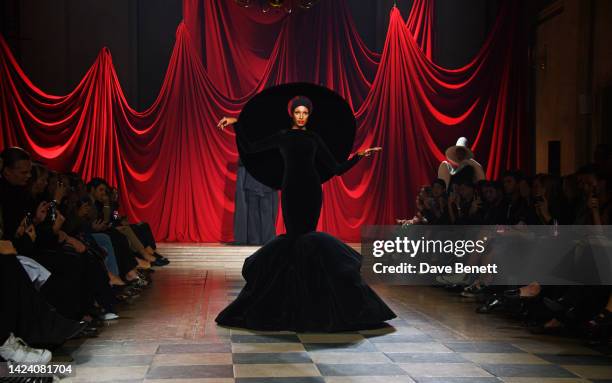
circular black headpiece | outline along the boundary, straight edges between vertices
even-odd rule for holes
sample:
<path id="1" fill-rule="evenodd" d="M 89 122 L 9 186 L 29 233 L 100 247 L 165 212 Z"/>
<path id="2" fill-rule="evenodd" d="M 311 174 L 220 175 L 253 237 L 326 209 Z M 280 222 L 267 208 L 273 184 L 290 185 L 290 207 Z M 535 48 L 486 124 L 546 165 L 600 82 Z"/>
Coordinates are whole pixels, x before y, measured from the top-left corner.
<path id="1" fill-rule="evenodd" d="M 308 83 L 289 83 L 265 89 L 247 102 L 240 115 L 238 123 L 240 128 L 235 133 L 245 140 L 250 142 L 260 140 L 270 136 L 283 129 L 290 129 L 293 121 L 286 111 L 291 100 L 298 96 L 307 97 L 312 103 L 312 110 L 306 128 L 319 134 L 338 162 L 345 161 L 351 152 L 356 130 L 356 121 L 350 106 L 342 97 L 328 88 Z M 243 163 L 249 173 L 260 182 L 272 188 L 280 189 L 282 184 L 284 167 L 284 161 L 278 148 L 250 154 L 246 153 L 238 146 L 240 156 Z M 333 176 L 322 164 L 317 163 L 317 167 L 322 183 Z"/>

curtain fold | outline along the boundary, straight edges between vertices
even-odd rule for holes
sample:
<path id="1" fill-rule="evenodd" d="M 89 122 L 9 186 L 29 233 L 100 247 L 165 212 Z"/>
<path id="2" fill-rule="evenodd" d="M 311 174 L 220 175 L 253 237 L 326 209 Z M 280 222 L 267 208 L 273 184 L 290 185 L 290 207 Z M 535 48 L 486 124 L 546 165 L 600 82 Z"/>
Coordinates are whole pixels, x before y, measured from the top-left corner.
<path id="1" fill-rule="evenodd" d="M 383 152 L 358 164 L 356 168 L 324 185 L 324 204 L 318 228 L 349 241 L 359 241 L 359 226 L 366 224 L 388 224 L 413 213 L 415 193 L 420 185 L 431 182 L 446 149 L 461 135 L 472 141 L 477 160 L 484 164 L 488 177 L 494 177 L 507 168 L 518 168 L 529 162 L 525 143 L 524 93 L 526 49 L 519 30 L 520 2 L 506 0 L 489 37 L 474 59 L 463 68 L 448 70 L 432 62 L 434 0 L 416 0 L 407 21 L 393 7 L 383 52 L 371 52 L 360 39 L 344 0 L 324 0 L 307 12 L 294 12 L 291 16 L 271 13 L 266 15 L 238 7 L 233 0 L 184 0 L 184 22 L 179 25 L 167 72 L 156 101 L 145 111 L 136 111 L 128 105 L 114 69 L 110 52 L 105 47 L 75 89 L 65 96 L 50 95 L 35 86 L 22 71 L 4 40 L 0 37 L 0 146 L 20 145 L 53 168 L 78 172 L 86 179 L 101 175 L 119 188 L 123 209 L 132 219 L 148 221 L 159 240 L 194 242 L 231 241 L 237 156 L 233 133 L 217 131 L 214 124 L 223 115 L 237 115 L 249 98 L 266 87 L 287 82 L 310 81 L 334 89 L 349 101 L 359 122 L 354 149 L 382 145 Z"/>

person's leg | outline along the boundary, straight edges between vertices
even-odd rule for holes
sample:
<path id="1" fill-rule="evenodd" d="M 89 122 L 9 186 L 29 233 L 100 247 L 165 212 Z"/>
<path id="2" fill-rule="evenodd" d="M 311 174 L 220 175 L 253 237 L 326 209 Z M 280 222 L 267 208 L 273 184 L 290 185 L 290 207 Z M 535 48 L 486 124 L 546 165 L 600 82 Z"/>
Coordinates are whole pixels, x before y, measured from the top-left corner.
<path id="1" fill-rule="evenodd" d="M 242 166 L 238 166 L 235 198 L 235 205 L 233 229 L 234 229 L 234 242 L 237 244 L 247 244 L 247 210 L 248 210 L 247 206 L 246 192 L 244 188 L 244 182 L 246 175 L 246 169 Z"/>
<path id="2" fill-rule="evenodd" d="M 2 314 L 0 317 L 0 344 L 4 343 L 11 333 L 15 332 L 19 324 L 19 312 L 16 307 L 13 307 L 15 285 L 19 286 L 16 281 L 19 273 L 18 267 L 21 267 L 16 257 L 13 256 L 0 254 L 0 306 Z"/>
<path id="3" fill-rule="evenodd" d="M 10 333 L 22 338 L 29 344 L 49 344 L 58 345 L 64 342 L 67 338 L 76 334 L 81 328 L 78 321 L 69 320 L 63 317 L 48 304 L 36 290 L 16 257 L 3 254 L 0 258 L 0 306 L 2 310 L 0 317 L 0 345 L 5 342 Z"/>
<path id="4" fill-rule="evenodd" d="M 138 223 L 129 225 L 146 248 L 151 248 L 153 251 L 157 248 L 155 239 L 149 224 L 145 222 L 140 222 Z"/>
<path id="5" fill-rule="evenodd" d="M 264 244 L 276 237 L 276 212 L 278 203 L 277 192 L 273 192 L 271 193 L 265 193 L 263 197 L 260 200 L 260 215 L 261 219 L 260 226 L 262 244 Z"/>
<path id="6" fill-rule="evenodd" d="M 112 290 L 111 290 L 109 278 L 104 265 L 100 260 L 95 257 L 90 256 L 87 252 L 83 254 L 79 254 L 83 263 L 86 275 L 86 279 L 89 285 L 89 289 L 93 291 L 95 298 L 99 305 L 103 307 L 106 312 L 114 312 L 114 305 L 118 303 L 114 297 Z"/>
<path id="7" fill-rule="evenodd" d="M 136 258 L 129 247 L 129 244 L 126 237 L 114 229 L 111 229 L 105 232 L 110 237 L 115 253 L 119 269 L 120 277 L 129 280 L 136 278 L 135 271 L 138 265 Z"/>
<path id="8" fill-rule="evenodd" d="M 40 289 L 41 295 L 65 317 L 75 320 L 80 320 L 87 311 L 92 307 L 94 300 L 93 292 L 89 289 L 86 278 L 83 265 L 78 256 L 74 253 L 61 250 L 54 251 L 44 251 L 38 254 L 35 254 L 32 258 L 38 262 L 51 272 L 51 275 L 44 285 Z"/>
<path id="9" fill-rule="evenodd" d="M 145 261 L 150 262 L 156 261 L 153 255 L 146 251 L 144 246 L 140 240 L 136 235 L 130 226 L 125 225 L 123 226 L 118 226 L 116 229 L 127 238 L 131 250 L 139 254 Z"/>
<path id="10" fill-rule="evenodd" d="M 107 255 L 104 262 L 109 272 L 115 275 L 119 276 L 119 269 L 117 261 L 110 237 L 106 234 L 102 233 L 93 233 L 92 236 L 97 244 L 106 251 Z"/>
<path id="11" fill-rule="evenodd" d="M 136 235 L 141 241 L 145 247 L 145 252 L 149 255 L 146 259 L 150 260 L 153 266 L 164 266 L 169 264 L 170 262 L 167 258 L 160 254 L 156 250 L 157 248 L 155 239 L 151 229 L 148 223 L 144 222 L 141 222 L 136 224 L 130 224 L 129 227 L 133 230 Z"/>
<path id="12" fill-rule="evenodd" d="M 262 244 L 261 231 L 261 209 L 260 204 L 262 197 L 256 193 L 250 192 L 248 189 L 246 193 L 247 199 L 247 243 L 251 245 L 257 245 Z"/>

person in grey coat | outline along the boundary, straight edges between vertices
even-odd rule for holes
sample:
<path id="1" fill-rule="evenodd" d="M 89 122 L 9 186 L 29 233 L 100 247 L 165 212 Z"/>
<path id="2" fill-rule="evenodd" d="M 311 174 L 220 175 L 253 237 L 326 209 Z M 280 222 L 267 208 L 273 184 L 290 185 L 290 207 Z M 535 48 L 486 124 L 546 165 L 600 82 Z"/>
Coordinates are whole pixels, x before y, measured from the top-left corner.
<path id="1" fill-rule="evenodd" d="M 247 244 L 250 245 L 262 245 L 277 236 L 275 227 L 278 209 L 278 192 L 275 190 L 259 182 L 248 173 L 240 160 L 238 166 L 235 199 L 234 226 L 234 244 L 239 245 Z"/>

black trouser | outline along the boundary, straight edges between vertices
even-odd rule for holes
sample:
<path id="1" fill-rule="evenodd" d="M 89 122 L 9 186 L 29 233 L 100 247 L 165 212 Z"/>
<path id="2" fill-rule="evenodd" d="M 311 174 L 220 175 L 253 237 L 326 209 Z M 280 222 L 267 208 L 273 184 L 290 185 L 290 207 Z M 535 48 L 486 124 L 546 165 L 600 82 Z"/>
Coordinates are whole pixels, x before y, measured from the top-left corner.
<path id="1" fill-rule="evenodd" d="M 8 255 L 0 255 L 0 305 L 1 309 L 0 322 L 0 345 L 5 342 L 10 333 L 22 338 L 31 345 L 59 345 L 75 330 L 76 323 L 61 316 L 46 302 L 34 287 L 25 271 L 16 257 Z"/>
<path id="2" fill-rule="evenodd" d="M 89 252 L 80 254 L 68 249 L 64 248 L 52 251 L 48 250 L 34 258 L 51 272 L 52 276 L 43 286 L 41 292 L 45 297 L 60 313 L 69 318 L 79 320 L 92 309 L 94 300 L 96 301 L 108 311 L 112 311 L 116 301 L 110 287 L 108 275 L 105 267 L 102 262 Z"/>
<path id="3" fill-rule="evenodd" d="M 106 267 L 101 259 L 97 258 L 94 253 L 86 252 L 81 254 L 77 254 L 81 257 L 85 267 L 86 279 L 88 287 L 93 293 L 95 300 L 108 312 L 114 312 L 114 304 L 118 303 L 111 288 L 108 273 Z"/>
<path id="4" fill-rule="evenodd" d="M 40 291 L 43 297 L 63 315 L 71 319 L 78 320 L 93 306 L 94 296 L 93 290 L 89 288 L 84 265 L 81 258 L 76 254 L 58 249 L 56 250 L 45 250 L 31 256 L 33 258 L 51 272 L 51 276 L 43 286 Z"/>
<path id="5" fill-rule="evenodd" d="M 130 224 L 130 226 L 135 233 L 139 240 L 141 241 L 145 248 L 150 247 L 155 250 L 156 248 L 156 244 L 154 236 L 148 223 L 144 222 L 142 222 L 135 224 Z"/>
<path id="6" fill-rule="evenodd" d="M 130 248 L 129 242 L 125 236 L 114 228 L 112 228 L 104 232 L 110 237 L 112 243 L 121 277 L 123 278 L 127 273 L 136 268 L 137 264 L 134 254 Z"/>

